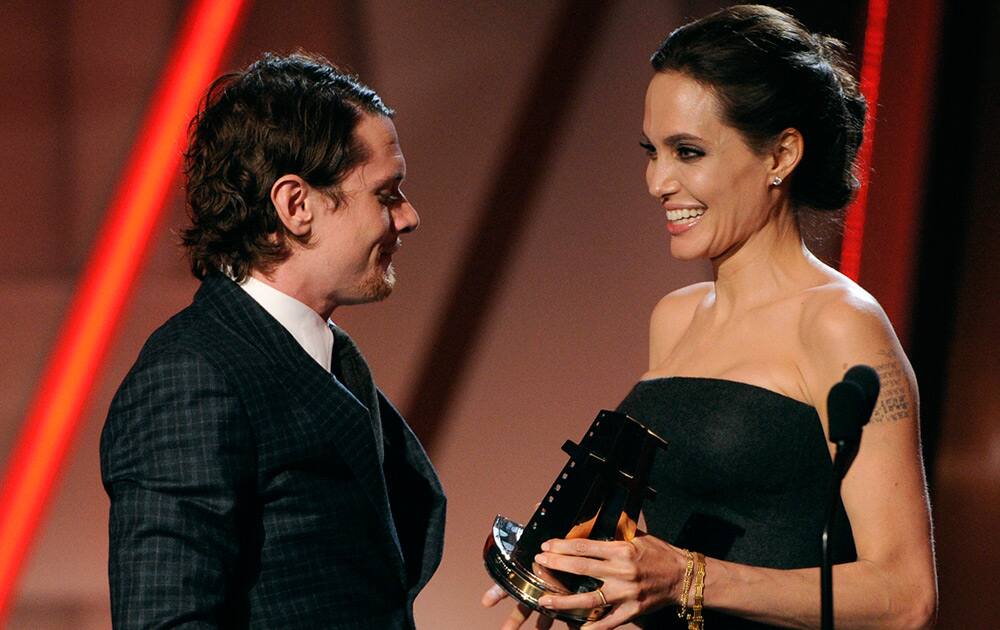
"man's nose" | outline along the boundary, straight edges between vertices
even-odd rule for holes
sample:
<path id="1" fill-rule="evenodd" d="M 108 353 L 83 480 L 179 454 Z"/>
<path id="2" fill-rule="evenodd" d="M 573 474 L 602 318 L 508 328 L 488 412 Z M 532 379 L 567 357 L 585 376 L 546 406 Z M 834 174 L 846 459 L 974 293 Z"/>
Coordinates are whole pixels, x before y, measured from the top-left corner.
<path id="1" fill-rule="evenodd" d="M 397 232 L 402 233 L 412 232 L 418 228 L 420 223 L 420 217 L 413 205 L 409 201 L 405 201 L 398 206 L 394 215 L 394 221 Z"/>

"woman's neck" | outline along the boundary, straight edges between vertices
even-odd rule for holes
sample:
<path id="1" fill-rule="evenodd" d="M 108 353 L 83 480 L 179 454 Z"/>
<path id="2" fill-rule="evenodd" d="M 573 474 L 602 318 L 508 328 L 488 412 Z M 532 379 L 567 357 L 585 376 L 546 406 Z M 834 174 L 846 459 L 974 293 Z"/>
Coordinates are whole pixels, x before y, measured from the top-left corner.
<path id="1" fill-rule="evenodd" d="M 770 220 L 749 238 L 729 252 L 712 260 L 715 283 L 715 306 L 719 314 L 725 315 L 751 309 L 762 304 L 771 302 L 795 290 L 820 281 L 820 262 L 804 247 L 795 217 L 791 211 L 786 209 Z"/>

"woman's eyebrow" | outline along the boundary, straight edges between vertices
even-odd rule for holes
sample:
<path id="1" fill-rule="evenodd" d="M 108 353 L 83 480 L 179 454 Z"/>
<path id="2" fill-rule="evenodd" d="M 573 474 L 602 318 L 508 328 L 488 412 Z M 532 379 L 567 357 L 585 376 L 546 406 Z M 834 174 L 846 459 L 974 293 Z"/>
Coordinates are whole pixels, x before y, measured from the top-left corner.
<path id="1" fill-rule="evenodd" d="M 685 133 L 680 133 L 676 134 L 673 134 L 664 138 L 664 144 L 670 146 L 675 146 L 682 143 L 689 142 L 700 142 L 704 140 L 696 135 Z"/>

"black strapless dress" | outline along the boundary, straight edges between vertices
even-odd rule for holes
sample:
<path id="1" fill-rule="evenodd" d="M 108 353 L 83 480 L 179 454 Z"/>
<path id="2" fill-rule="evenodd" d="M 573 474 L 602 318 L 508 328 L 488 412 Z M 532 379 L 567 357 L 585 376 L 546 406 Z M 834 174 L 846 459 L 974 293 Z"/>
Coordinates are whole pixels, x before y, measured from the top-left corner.
<path id="1" fill-rule="evenodd" d="M 738 381 L 695 377 L 667 377 L 638 382 L 618 408 L 636 419 L 669 442 L 669 447 L 657 455 L 649 483 L 659 494 L 643 506 L 648 532 L 673 544 L 717 558 L 748 565 L 784 569 L 818 567 L 821 562 L 821 543 L 832 464 L 822 426 L 814 407 L 770 390 Z M 842 505 L 838 509 L 833 555 L 835 564 L 857 559 L 850 526 Z M 706 630 L 767 628 L 771 627 L 706 610 Z M 640 624 L 645 628 L 686 628 L 686 623 L 678 619 L 674 607 L 646 617 Z"/>

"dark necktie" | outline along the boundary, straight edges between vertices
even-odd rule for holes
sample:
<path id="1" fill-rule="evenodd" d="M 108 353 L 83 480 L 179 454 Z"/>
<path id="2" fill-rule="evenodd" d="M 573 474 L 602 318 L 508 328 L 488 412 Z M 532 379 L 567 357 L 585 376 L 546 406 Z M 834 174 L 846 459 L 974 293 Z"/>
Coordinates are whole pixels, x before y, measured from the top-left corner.
<path id="1" fill-rule="evenodd" d="M 331 373 L 343 385 L 365 406 L 370 417 L 380 464 L 384 462 L 384 451 L 383 436 L 377 392 L 369 367 L 354 342 L 343 330 L 332 324 L 328 324 L 334 335 L 334 342 L 331 360 Z"/>

